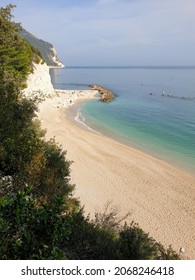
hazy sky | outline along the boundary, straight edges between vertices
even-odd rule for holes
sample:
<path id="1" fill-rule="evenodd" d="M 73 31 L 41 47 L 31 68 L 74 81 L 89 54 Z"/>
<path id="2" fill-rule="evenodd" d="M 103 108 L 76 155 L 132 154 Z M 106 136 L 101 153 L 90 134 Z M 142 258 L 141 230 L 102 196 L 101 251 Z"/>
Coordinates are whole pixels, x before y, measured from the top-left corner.
<path id="1" fill-rule="evenodd" d="M 15 21 L 22 23 L 23 27 L 36 36 L 53 44 L 57 51 L 59 57 L 66 66 L 125 65 L 195 65 L 195 0 L 9 0 L 0 0 L 1 7 L 11 3 L 17 6 L 14 11 Z"/>

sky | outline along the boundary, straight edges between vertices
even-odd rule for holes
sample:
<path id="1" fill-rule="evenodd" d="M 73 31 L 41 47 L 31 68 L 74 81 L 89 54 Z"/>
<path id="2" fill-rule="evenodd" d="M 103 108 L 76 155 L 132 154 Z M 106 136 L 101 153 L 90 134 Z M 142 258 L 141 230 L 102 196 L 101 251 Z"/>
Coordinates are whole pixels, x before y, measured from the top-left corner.
<path id="1" fill-rule="evenodd" d="M 0 0 L 1 7 L 11 3 L 17 6 L 14 10 L 14 21 L 21 23 L 23 27 L 37 37 L 52 43 L 57 51 L 59 57 L 66 66 L 139 66 L 148 65 L 152 66 L 179 65 L 195 65 L 195 0 L 8 0 Z"/>

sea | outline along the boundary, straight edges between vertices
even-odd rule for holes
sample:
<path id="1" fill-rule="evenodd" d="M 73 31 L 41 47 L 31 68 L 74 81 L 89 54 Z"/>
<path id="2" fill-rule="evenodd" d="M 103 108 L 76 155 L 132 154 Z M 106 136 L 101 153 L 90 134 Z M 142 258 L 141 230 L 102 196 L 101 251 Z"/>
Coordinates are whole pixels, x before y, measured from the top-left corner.
<path id="1" fill-rule="evenodd" d="M 121 142 L 126 145 L 136 148 L 157 158 L 165 161 L 195 176 L 195 67 L 156 67 L 141 66 L 137 67 L 66 67 L 62 69 L 50 69 L 51 80 L 55 89 L 89 89 L 89 85 L 94 83 L 102 86 L 112 91 L 116 96 L 113 102 L 106 103 L 96 100 L 91 100 L 80 104 L 77 114 L 77 120 L 83 122 L 90 128 L 102 134 Z"/>

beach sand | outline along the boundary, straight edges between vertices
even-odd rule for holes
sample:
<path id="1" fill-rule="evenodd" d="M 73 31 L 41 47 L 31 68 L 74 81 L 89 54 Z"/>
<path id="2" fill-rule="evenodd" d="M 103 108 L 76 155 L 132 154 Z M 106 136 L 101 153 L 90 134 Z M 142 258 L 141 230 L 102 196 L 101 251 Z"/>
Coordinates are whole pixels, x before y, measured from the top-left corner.
<path id="1" fill-rule="evenodd" d="M 55 136 L 56 141 L 67 151 L 67 159 L 73 161 L 71 168 L 71 172 L 72 182 L 76 184 L 74 196 L 80 199 L 81 203 L 84 207 L 86 215 L 89 213 L 92 218 L 95 212 L 101 212 L 108 201 L 109 201 L 120 210 L 121 216 L 130 211 L 129 222 L 133 220 L 139 224 L 141 228 L 147 232 L 159 242 L 166 246 L 171 244 L 174 250 L 178 252 L 181 247 L 184 247 L 185 251 L 181 256 L 183 258 L 195 259 L 195 178 L 168 164 L 149 155 L 124 145 L 112 139 L 88 130 L 80 124 L 74 120 L 75 111 L 75 106 L 69 107 L 76 101 L 86 99 L 94 98 L 94 91 L 88 91 L 81 91 L 76 93 L 77 98 L 69 102 L 75 92 L 67 91 L 63 93 L 58 92 L 58 96 L 46 99 L 44 102 L 40 104 L 38 116 L 42 123 L 42 127 L 47 129 L 46 135 L 47 139 L 51 138 Z"/>

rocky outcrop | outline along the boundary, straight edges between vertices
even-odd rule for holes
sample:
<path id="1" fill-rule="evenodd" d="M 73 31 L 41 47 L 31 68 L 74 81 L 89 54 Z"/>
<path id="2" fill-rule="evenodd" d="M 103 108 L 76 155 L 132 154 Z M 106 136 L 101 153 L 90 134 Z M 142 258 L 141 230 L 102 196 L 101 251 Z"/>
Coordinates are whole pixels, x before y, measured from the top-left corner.
<path id="1" fill-rule="evenodd" d="M 100 101 L 105 102 L 111 102 L 115 97 L 114 93 L 111 91 L 103 87 L 96 84 L 92 84 L 90 85 L 89 85 L 92 89 L 97 90 L 101 96 Z"/>
<path id="2" fill-rule="evenodd" d="M 59 59 L 57 55 L 57 53 L 54 47 L 53 47 L 49 50 L 51 50 L 51 59 L 54 65 L 55 63 L 56 65 L 57 66 L 52 65 L 54 66 L 48 65 L 51 67 L 59 68 L 63 68 L 65 66 L 63 64 Z"/>

